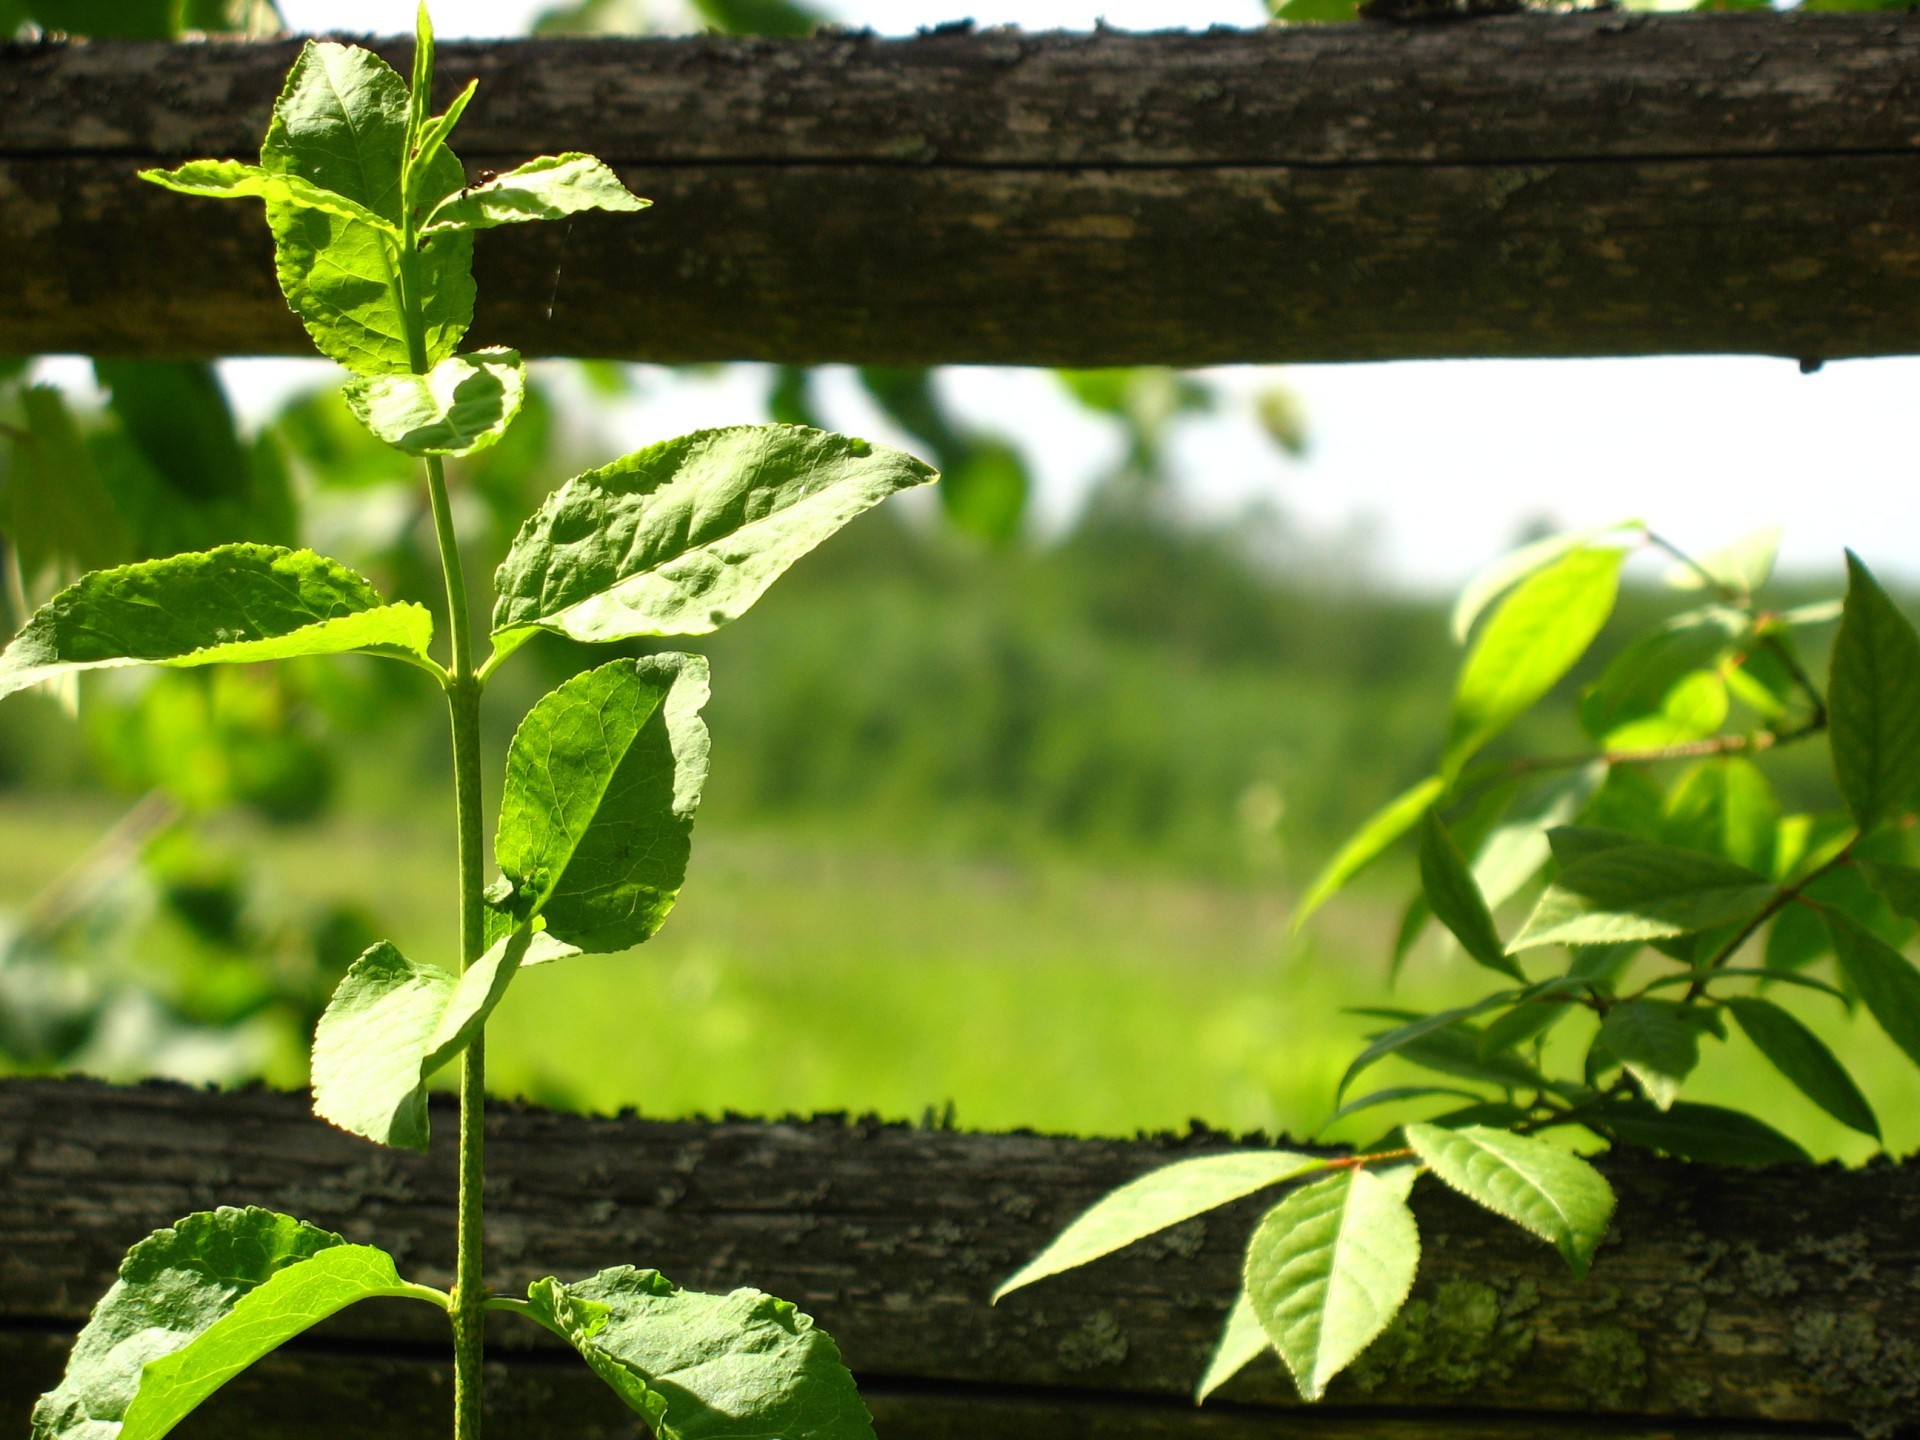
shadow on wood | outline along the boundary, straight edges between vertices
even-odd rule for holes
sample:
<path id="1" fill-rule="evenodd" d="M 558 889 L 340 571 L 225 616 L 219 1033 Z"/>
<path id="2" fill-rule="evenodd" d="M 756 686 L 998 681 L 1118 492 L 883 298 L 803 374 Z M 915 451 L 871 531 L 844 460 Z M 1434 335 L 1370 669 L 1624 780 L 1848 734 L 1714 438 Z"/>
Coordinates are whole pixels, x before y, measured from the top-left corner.
<path id="1" fill-rule="evenodd" d="M 1174 1157 L 1229 1147 L 1219 1135 L 1125 1142 L 943 1132 L 834 1119 L 785 1124 L 594 1119 L 498 1106 L 489 1111 L 488 1262 L 497 1289 L 639 1262 L 699 1289 L 755 1284 L 797 1302 L 838 1338 L 888 1437 L 1107 1436 L 1493 1437 L 1622 1436 L 1894 1435 L 1920 1411 L 1920 1166 L 1738 1172 L 1642 1159 L 1608 1161 L 1621 1212 L 1587 1282 L 1573 1282 L 1551 1250 L 1431 1184 L 1416 1193 L 1427 1250 L 1409 1311 L 1317 1408 L 1301 1408 L 1276 1365 L 1257 1364 L 1202 1410 L 1188 1400 L 1236 1285 L 1239 1252 L 1259 1201 L 1207 1217 L 989 1308 L 986 1295 L 1076 1212 L 1112 1186 Z M 0 1429 L 19 1434 L 33 1396 L 57 1375 L 66 1343 L 134 1240 L 192 1210 L 249 1203 L 274 1207 L 393 1251 L 415 1279 L 447 1283 L 453 1220 L 452 1109 L 435 1108 L 439 1137 L 429 1157 L 378 1149 L 312 1120 L 301 1096 L 53 1081 L 0 1081 Z M 446 1342 L 422 1306 L 369 1301 L 239 1382 L 181 1436 L 340 1434 L 346 1417 L 367 1437 L 429 1433 L 446 1408 Z M 516 1437 L 635 1435 L 633 1423 L 543 1331 L 500 1323 L 493 1333 L 499 1427 Z"/>

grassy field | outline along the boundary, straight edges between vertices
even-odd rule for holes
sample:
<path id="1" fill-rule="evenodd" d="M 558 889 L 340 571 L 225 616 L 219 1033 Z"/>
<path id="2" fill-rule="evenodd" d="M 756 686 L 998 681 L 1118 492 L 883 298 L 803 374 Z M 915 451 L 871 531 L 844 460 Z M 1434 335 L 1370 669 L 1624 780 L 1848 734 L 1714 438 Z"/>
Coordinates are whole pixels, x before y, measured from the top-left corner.
<path id="1" fill-rule="evenodd" d="M 1218 886 L 1148 874 L 1103 873 L 1064 863 L 1016 866 L 865 850 L 801 834 L 733 833 L 711 826 L 699 836 L 694 873 L 671 922 L 653 943 L 625 955 L 575 958 L 522 976 L 490 1029 L 490 1079 L 496 1092 L 604 1112 L 630 1106 L 652 1115 L 850 1111 L 916 1119 L 949 1111 L 960 1127 L 1114 1134 L 1181 1128 L 1192 1118 L 1220 1128 L 1308 1134 L 1331 1111 L 1336 1080 L 1371 1022 L 1340 1012 L 1350 1004 L 1444 1005 L 1479 993 L 1482 973 L 1457 956 L 1418 955 L 1389 1001 L 1385 977 L 1386 904 L 1364 893 L 1329 912 L 1304 940 L 1289 935 L 1285 897 L 1248 886 Z M 425 816 L 418 832 L 360 824 L 303 832 L 235 832 L 291 895 L 363 895 L 403 948 L 425 960 L 449 958 L 446 841 Z M 1765 1092 L 1769 1116 L 1820 1155 L 1860 1160 L 1872 1150 L 1787 1089 L 1739 1039 L 1711 1046 L 1688 1097 L 1745 1104 Z M 1866 1019 L 1849 1019 L 1830 1001 L 1791 1001 L 1855 1067 L 1897 1154 L 1920 1146 L 1920 1090 L 1912 1070 Z M 17 904 L 82 850 L 111 813 L 11 801 L 0 806 L 0 904 Z M 1360 1116 L 1333 1134 L 1365 1141 L 1388 1122 Z M 1405 1083 L 1416 1076 L 1389 1063 L 1374 1072 L 1374 1084 Z M 1569 1022 L 1560 1048 L 1576 1055 L 1585 1035 Z"/>

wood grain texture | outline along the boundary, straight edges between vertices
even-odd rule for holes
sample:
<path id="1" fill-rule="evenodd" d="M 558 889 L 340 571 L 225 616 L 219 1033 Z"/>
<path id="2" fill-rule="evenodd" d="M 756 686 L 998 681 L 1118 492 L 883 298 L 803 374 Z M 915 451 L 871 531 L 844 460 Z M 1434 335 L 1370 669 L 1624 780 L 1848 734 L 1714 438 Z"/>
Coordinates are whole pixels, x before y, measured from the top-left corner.
<path id="1" fill-rule="evenodd" d="M 686 39 L 544 41 L 442 46 L 442 86 L 483 82 L 458 139 L 469 166 L 500 168 L 546 149 L 595 150 L 657 204 L 649 213 L 491 232 L 480 240 L 481 311 L 474 338 L 536 353 L 645 359 L 1104 364 L 1742 351 L 1825 358 L 1920 348 L 1920 15 L 1654 16 L 1590 14 L 1416 26 L 1356 25 L 1150 36 L 951 33 L 898 41 L 839 34 L 803 41 Z M 73 350 L 128 354 L 303 353 L 305 343 L 274 290 L 258 207 L 176 197 L 133 180 L 139 165 L 253 152 L 292 45 L 96 43 L 0 49 L 0 351 Z M 379 47 L 404 65 L 409 45 Z"/>
<path id="2" fill-rule="evenodd" d="M 1299 1407 L 1276 1365 L 1257 1364 L 1201 1412 L 1186 1403 L 1237 1282 L 1239 1254 L 1259 1201 L 1215 1214 L 990 1308 L 989 1291 L 1098 1194 L 1173 1157 L 1226 1147 L 1220 1136 L 1126 1142 L 960 1134 L 870 1123 L 712 1124 L 583 1118 L 498 1106 L 489 1114 L 489 1262 L 496 1287 L 514 1291 L 540 1275 L 580 1276 L 618 1262 L 648 1264 L 697 1289 L 752 1283 L 796 1301 L 835 1335 L 895 1435 L 1378 1435 L 1389 1419 L 1461 1436 L 1817 1433 L 1894 1436 L 1920 1412 L 1920 1166 L 1737 1173 L 1647 1160 L 1609 1160 L 1622 1209 L 1588 1282 L 1573 1282 L 1552 1252 L 1427 1181 L 1415 1194 L 1427 1252 L 1408 1315 L 1314 1411 Z M 0 1429 L 12 1432 L 130 1243 L 184 1213 L 224 1203 L 269 1205 L 393 1251 L 414 1278 L 446 1284 L 452 1231 L 452 1110 L 436 1108 L 436 1145 L 428 1157 L 378 1149 L 313 1121 L 300 1096 L 0 1081 Z M 424 1307 L 374 1301 L 331 1321 L 318 1345 L 279 1364 L 328 1376 L 321 1398 L 376 1395 L 400 1419 L 442 1404 L 441 1337 Z M 558 1434 L 529 1395 L 565 1395 L 570 1435 L 630 1434 L 536 1330 L 503 1320 L 495 1335 L 502 1404 L 527 1407 L 505 1434 Z M 287 1387 L 261 1371 L 200 1434 L 265 1433 L 266 1406 L 288 1410 Z"/>

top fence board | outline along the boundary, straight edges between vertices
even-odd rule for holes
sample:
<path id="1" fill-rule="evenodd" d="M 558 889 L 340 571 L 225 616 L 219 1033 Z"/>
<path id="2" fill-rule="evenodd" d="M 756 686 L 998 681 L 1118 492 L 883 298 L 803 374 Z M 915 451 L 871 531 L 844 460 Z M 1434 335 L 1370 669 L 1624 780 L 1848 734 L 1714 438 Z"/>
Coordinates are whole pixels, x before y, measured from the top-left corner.
<path id="1" fill-rule="evenodd" d="M 1920 15 L 1655 16 L 1595 13 L 1413 25 L 1364 24 L 1146 35 L 949 30 L 897 41 L 844 33 L 788 42 L 715 38 L 550 40 L 442 46 L 442 102 L 471 76 L 483 83 L 458 139 L 468 166 L 498 169 L 545 150 L 599 152 L 656 208 L 482 236 L 477 340 L 541 354 L 665 361 L 1106 364 L 1751 352 L 1820 359 L 1920 349 Z M 306 352 L 274 285 L 258 207 L 197 201 L 137 183 L 141 166 L 254 151 L 294 43 L 57 43 L 0 48 L 0 351 L 190 356 Z M 411 42 L 369 42 L 404 67 Z"/>

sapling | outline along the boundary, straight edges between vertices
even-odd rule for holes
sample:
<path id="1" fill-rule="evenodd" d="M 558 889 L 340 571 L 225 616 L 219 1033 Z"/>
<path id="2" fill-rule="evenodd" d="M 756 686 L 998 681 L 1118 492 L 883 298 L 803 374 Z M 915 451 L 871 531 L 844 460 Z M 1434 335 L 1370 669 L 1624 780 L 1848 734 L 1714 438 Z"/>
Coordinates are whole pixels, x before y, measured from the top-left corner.
<path id="1" fill-rule="evenodd" d="M 710 632 L 743 612 L 797 559 L 866 508 L 935 474 L 905 453 L 807 428 L 775 425 L 708 430 L 654 445 L 564 483 L 522 527 L 497 575 L 489 656 L 477 657 L 444 463 L 497 442 L 523 403 L 524 366 L 511 349 L 455 353 L 473 313 L 473 235 L 492 226 L 643 207 L 603 162 L 583 154 L 548 155 L 471 186 L 448 141 L 476 85 L 432 115 L 433 35 L 422 7 L 410 86 L 379 57 L 358 47 L 308 42 L 274 107 L 258 165 L 203 160 L 143 177 L 189 195 L 264 199 L 280 286 L 319 350 L 351 371 L 346 398 L 373 435 L 422 461 L 444 575 L 450 644 L 445 662 L 432 656 L 433 619 L 421 605 L 384 602 L 367 579 L 311 551 L 241 543 L 87 574 L 39 609 L 0 658 L 0 695 L 105 666 L 203 666 L 351 652 L 389 658 L 422 670 L 445 690 L 452 722 L 461 971 L 420 963 L 383 942 L 362 953 L 343 976 L 315 1033 L 311 1070 L 316 1113 L 380 1145 L 427 1148 L 426 1082 L 459 1063 L 457 1266 L 450 1292 L 402 1278 L 392 1256 L 286 1215 L 232 1207 L 189 1216 L 136 1244 L 75 1345 L 62 1383 L 35 1407 L 34 1440 L 154 1440 L 241 1369 L 344 1306 L 385 1296 L 434 1305 L 452 1321 L 455 1440 L 481 1435 L 484 1312 L 507 1311 L 557 1334 L 661 1437 L 781 1436 L 796 1440 L 871 1436 L 871 1423 L 832 1340 L 789 1304 L 748 1288 L 721 1297 L 682 1290 L 654 1271 L 620 1266 L 579 1282 L 540 1279 L 523 1298 L 488 1295 L 482 1268 L 484 1025 L 521 968 L 572 954 L 621 951 L 654 935 L 680 891 L 708 762 L 706 661 L 682 652 L 618 658 L 566 681 L 531 707 L 510 744 L 488 884 L 483 853 L 479 705 L 489 677 L 529 638 L 546 630 L 589 644 Z"/>
<path id="2" fill-rule="evenodd" d="M 1475 1003 L 1427 1014 L 1384 1008 L 1360 1012 L 1384 1022 L 1345 1071 L 1329 1123 L 1392 1106 L 1430 1110 L 1348 1153 L 1266 1150 L 1193 1158 L 1149 1173 L 1100 1200 L 1000 1289 L 1000 1295 L 1107 1255 L 1161 1230 L 1258 1192 L 1290 1187 L 1253 1227 L 1240 1287 L 1197 1393 L 1201 1400 L 1263 1354 L 1275 1352 L 1310 1402 L 1392 1324 L 1414 1284 L 1421 1249 L 1409 1193 L 1427 1175 L 1555 1246 L 1576 1276 L 1586 1273 L 1613 1215 L 1611 1187 L 1575 1149 L 1634 1143 L 1685 1158 L 1738 1165 L 1806 1162 L 1808 1153 L 1759 1114 L 1679 1098 L 1706 1045 L 1738 1032 L 1803 1100 L 1877 1145 L 1881 1123 L 1844 1061 L 1796 1014 L 1788 995 L 1861 1006 L 1905 1055 L 1920 1064 L 1920 971 L 1900 952 L 1920 921 L 1920 878 L 1912 838 L 1920 812 L 1920 634 L 1853 555 L 1845 600 L 1781 607 L 1761 603 L 1779 534 L 1768 531 L 1697 561 L 1639 523 L 1540 540 L 1499 562 L 1468 586 L 1454 612 L 1455 637 L 1467 645 L 1435 771 L 1381 808 L 1332 859 L 1296 913 L 1302 919 L 1402 838 L 1416 840 L 1418 888 L 1402 914 L 1392 969 L 1434 919 L 1463 957 L 1498 979 Z M 1614 614 L 1623 563 L 1636 549 L 1665 553 L 1678 608 L 1594 670 L 1574 706 L 1586 745 L 1490 755 L 1490 746 L 1573 673 Z M 1820 802 L 1788 811 L 1762 765 L 1826 746 L 1832 784 L 1802 766 L 1789 793 Z M 1824 690 L 1800 657 L 1803 640 L 1839 619 Z M 1353 1081 L 1391 1058 L 1425 1074 L 1346 1100 Z M 1531 902 L 1524 922 L 1508 930 L 1501 913 Z"/>

